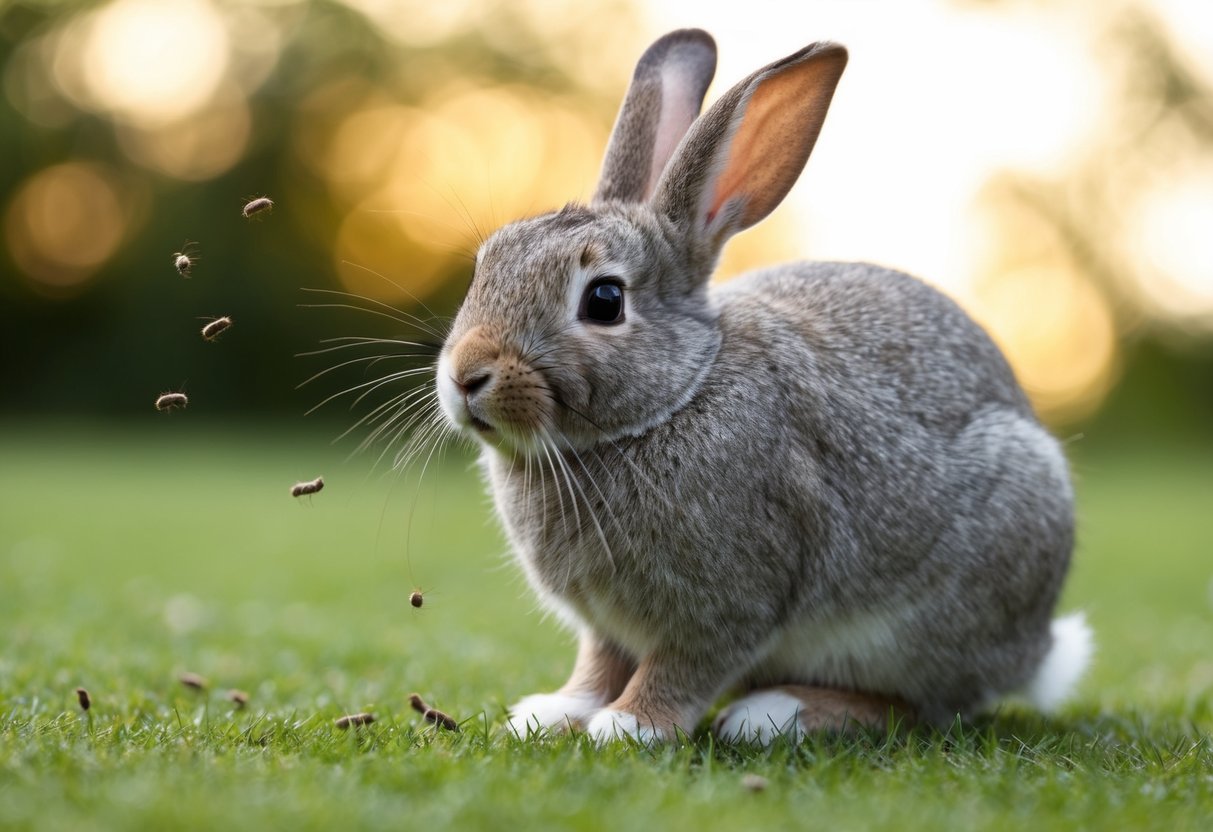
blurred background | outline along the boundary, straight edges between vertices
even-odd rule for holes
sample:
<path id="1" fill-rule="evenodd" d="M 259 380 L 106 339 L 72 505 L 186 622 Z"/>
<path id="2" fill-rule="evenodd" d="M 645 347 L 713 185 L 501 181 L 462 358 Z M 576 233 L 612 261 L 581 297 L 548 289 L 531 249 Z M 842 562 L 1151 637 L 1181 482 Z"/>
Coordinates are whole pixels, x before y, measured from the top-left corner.
<path id="1" fill-rule="evenodd" d="M 1045 419 L 1062 434 L 1096 442 L 1213 439 L 1213 6 L 1202 0 L 962 0 L 713 4 L 677 0 L 518 0 L 115 0 L 99 3 L 12 0 L 0 4 L 0 413 L 145 419 L 157 393 L 185 388 L 197 410 L 227 418 L 294 417 L 345 386 L 340 371 L 298 391 L 294 386 L 335 361 L 294 357 L 328 337 L 402 335 L 398 323 L 349 310 L 300 306 L 337 299 L 304 289 L 344 290 L 441 325 L 465 291 L 478 239 L 499 223 L 591 195 L 602 149 L 636 57 L 655 36 L 673 27 L 697 24 L 714 32 L 722 57 L 709 102 L 746 73 L 815 39 L 839 39 L 853 56 L 814 155 L 788 201 L 768 220 L 730 243 L 718 279 L 789 258 L 870 260 L 917 274 L 958 299 L 1002 344 Z M 203 344 L 195 328 L 215 314 L 237 321 L 221 345 Z M 262 194 L 276 200 L 274 213 L 251 223 L 240 215 L 245 200 Z M 197 260 L 189 280 L 174 272 L 171 256 L 189 245 Z"/>

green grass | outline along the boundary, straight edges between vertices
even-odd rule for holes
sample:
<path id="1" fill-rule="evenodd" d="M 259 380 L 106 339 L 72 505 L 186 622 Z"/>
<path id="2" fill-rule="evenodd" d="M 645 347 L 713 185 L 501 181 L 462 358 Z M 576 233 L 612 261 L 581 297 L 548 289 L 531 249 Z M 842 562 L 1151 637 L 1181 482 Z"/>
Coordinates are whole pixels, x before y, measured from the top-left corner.
<path id="1" fill-rule="evenodd" d="M 618 829 L 641 828 L 1040 828 L 1206 829 L 1213 823 L 1213 473 L 1208 454 L 1122 455 L 1078 459 L 1082 527 L 1076 565 L 1063 607 L 1087 609 L 1101 644 L 1097 662 L 1073 704 L 1051 721 L 1014 709 L 947 732 L 816 740 L 762 751 L 716 747 L 706 735 L 672 747 L 595 749 L 578 736 L 527 743 L 501 735 L 503 707 L 523 694 L 558 686 L 573 657 L 570 639 L 539 613 L 505 553 L 469 458 L 456 454 L 431 467 L 420 488 L 414 478 L 370 475 L 367 457 L 347 463 L 321 439 L 268 429 L 223 434 L 175 417 L 146 432 L 9 424 L 0 437 L 0 829 L 446 827 Z M 406 696 L 414 690 L 466 722 L 461 734 L 434 733 L 409 709 Z M 322 473 L 328 487 L 308 503 L 286 495 L 291 482 Z M 368 728 L 342 733 L 332 721 L 354 710 L 372 710 L 380 720 Z M 176 682 L 186 669 L 206 676 L 212 688 L 199 695 Z M 81 684 L 93 693 L 91 721 L 81 716 L 72 691 Z M 222 694 L 230 687 L 250 692 L 249 708 L 233 712 Z M 764 793 L 746 792 L 740 778 L 751 771 L 770 780 Z M 407 604 L 415 582 L 427 591 L 422 610 Z"/>

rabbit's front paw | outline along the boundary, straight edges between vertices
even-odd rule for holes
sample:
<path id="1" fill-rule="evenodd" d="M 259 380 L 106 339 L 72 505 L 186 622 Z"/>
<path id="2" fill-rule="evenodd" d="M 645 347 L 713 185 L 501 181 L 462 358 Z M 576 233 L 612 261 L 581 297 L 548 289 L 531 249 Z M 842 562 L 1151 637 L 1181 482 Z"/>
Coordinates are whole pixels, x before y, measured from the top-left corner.
<path id="1" fill-rule="evenodd" d="M 576 694 L 556 692 L 547 694 L 536 694 L 525 697 L 509 709 L 508 729 L 519 737 L 524 739 L 532 732 L 567 730 L 571 725 L 579 727 L 604 703 L 600 697 L 590 693 Z"/>
<path id="2" fill-rule="evenodd" d="M 585 731 L 597 744 L 602 745 L 631 738 L 645 744 L 650 744 L 664 739 L 664 733 L 650 722 L 642 723 L 635 715 L 622 711 L 605 709 L 598 712 L 589 722 Z"/>

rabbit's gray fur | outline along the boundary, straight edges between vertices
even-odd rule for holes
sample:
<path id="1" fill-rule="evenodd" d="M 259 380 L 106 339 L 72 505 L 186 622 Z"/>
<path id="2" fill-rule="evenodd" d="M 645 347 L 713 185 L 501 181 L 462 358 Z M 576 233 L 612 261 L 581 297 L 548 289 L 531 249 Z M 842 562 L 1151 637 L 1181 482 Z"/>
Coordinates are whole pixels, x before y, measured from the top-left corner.
<path id="1" fill-rule="evenodd" d="M 1031 682 L 1052 644 L 1050 621 L 1074 543 L 1072 493 L 1062 450 L 1037 421 L 1003 356 L 985 333 L 951 300 L 911 276 L 866 264 L 796 263 L 756 272 L 709 291 L 706 284 L 726 234 L 756 221 L 745 204 L 725 202 L 712 233 L 702 233 L 702 181 L 717 174 L 721 137 L 738 128 L 737 110 L 770 74 L 838 47 L 811 47 L 744 80 L 695 123 L 668 165 L 640 155 L 643 169 L 665 169 L 660 182 L 624 175 L 628 141 L 614 136 L 599 200 L 505 226 L 481 247 L 472 285 L 444 350 L 438 382 L 447 412 L 464 428 L 476 407 L 496 430 L 484 438 L 483 459 L 497 508 L 517 557 L 546 604 L 583 635 L 582 659 L 565 692 L 583 698 L 567 714 L 601 736 L 604 714 L 628 718 L 605 724 L 634 734 L 646 721 L 662 736 L 676 725 L 689 729 L 726 688 L 800 684 L 885 695 L 932 721 L 970 712 Z M 569 317 L 588 278 L 606 272 L 626 282 L 627 323 L 619 327 L 589 326 Z M 705 34 L 669 34 L 654 47 L 659 56 L 689 42 L 702 82 Z M 457 382 L 490 371 L 490 393 L 461 397 Z M 655 72 L 647 53 L 632 89 Z"/>

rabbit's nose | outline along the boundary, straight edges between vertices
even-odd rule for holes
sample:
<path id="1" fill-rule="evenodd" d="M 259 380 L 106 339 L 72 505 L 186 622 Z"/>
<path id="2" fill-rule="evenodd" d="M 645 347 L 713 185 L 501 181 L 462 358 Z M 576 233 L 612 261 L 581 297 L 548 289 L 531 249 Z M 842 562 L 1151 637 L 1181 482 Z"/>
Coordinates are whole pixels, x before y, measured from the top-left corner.
<path id="1" fill-rule="evenodd" d="M 499 358 L 501 349 L 499 341 L 481 325 L 467 332 L 455 345 L 450 355 L 448 369 L 450 379 L 467 402 L 478 394 L 483 395 L 493 378 L 495 364 Z"/>
<path id="2" fill-rule="evenodd" d="M 484 388 L 492 377 L 491 371 L 486 370 L 481 370 L 473 373 L 470 377 L 462 379 L 456 378 L 452 380 L 467 399 L 474 397 L 476 393 Z"/>

